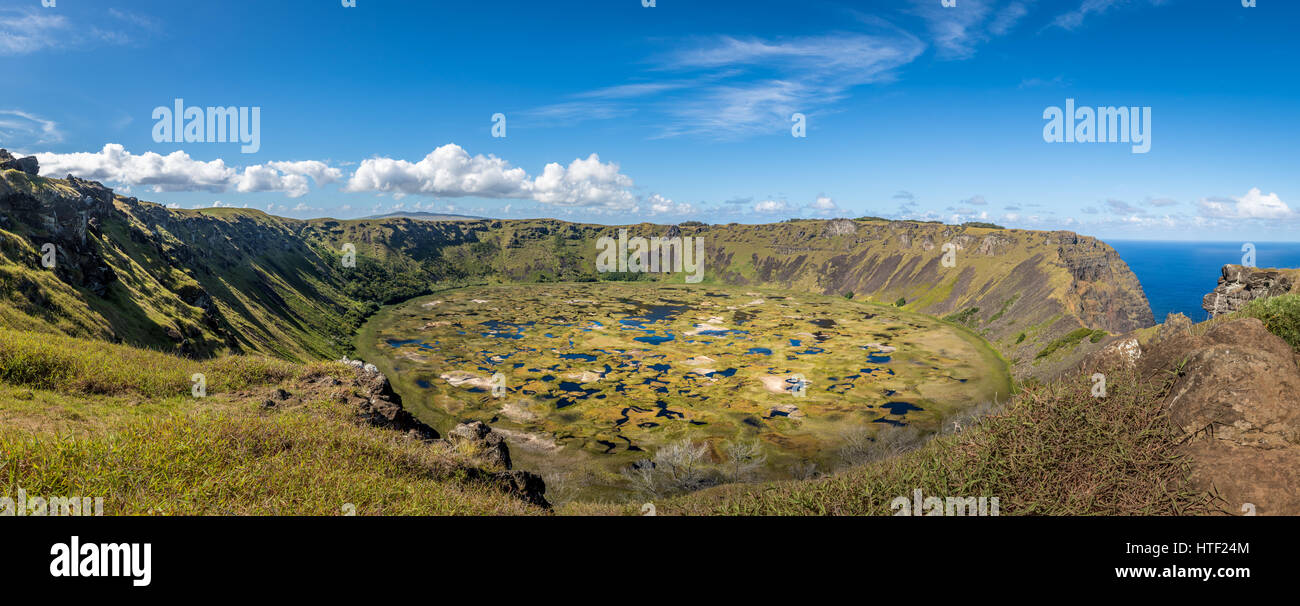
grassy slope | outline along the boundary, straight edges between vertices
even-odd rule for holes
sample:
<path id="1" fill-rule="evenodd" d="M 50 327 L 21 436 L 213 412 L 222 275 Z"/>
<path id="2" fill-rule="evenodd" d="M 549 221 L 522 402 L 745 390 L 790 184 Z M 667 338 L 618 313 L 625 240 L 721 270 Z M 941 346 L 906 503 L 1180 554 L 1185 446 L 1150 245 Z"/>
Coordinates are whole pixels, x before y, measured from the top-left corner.
<path id="1" fill-rule="evenodd" d="M 20 487 L 30 495 L 105 497 L 104 514 L 176 514 L 339 515 L 346 503 L 354 504 L 357 514 L 463 515 L 543 513 L 473 477 L 473 464 L 454 451 L 356 423 L 356 411 L 342 402 L 352 387 L 346 380 L 353 371 L 337 363 L 302 365 L 261 357 L 231 356 L 200 362 L 129 347 L 67 337 L 0 330 L 0 478 L 0 495 L 14 496 Z M 261 406 L 275 388 L 284 388 L 297 397 L 268 411 Z M 207 375 L 208 397 L 192 398 L 190 376 L 197 371 Z M 331 377 L 346 379 L 334 386 Z"/>
<path id="2" fill-rule="evenodd" d="M 1207 497 L 1186 488 L 1190 467 L 1175 450 L 1180 438 L 1168 422 L 1160 402 L 1172 381 L 1113 371 L 1106 400 L 1092 398 L 1088 378 L 1081 375 L 1052 385 L 1032 384 L 1005 409 L 960 432 L 946 434 L 913 451 L 824 478 L 795 482 L 723 486 L 655 503 L 658 514 L 761 515 L 891 515 L 890 501 L 920 488 L 925 496 L 954 497 L 999 497 L 1002 515 L 1182 515 L 1209 512 Z M 638 507 L 574 504 L 563 511 L 570 514 L 635 514 Z"/>

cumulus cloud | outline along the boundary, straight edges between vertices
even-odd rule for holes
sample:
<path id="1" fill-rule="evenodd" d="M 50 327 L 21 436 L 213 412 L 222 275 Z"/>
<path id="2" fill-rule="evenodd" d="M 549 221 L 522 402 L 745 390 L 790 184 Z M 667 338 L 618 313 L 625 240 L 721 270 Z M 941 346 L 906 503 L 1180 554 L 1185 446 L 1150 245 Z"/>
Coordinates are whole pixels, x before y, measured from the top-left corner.
<path id="1" fill-rule="evenodd" d="M 531 197 L 539 202 L 563 206 L 598 207 L 610 209 L 626 209 L 634 206 L 635 198 L 628 190 L 634 183 L 630 178 L 620 173 L 619 165 L 612 163 L 602 163 L 597 154 L 593 153 L 586 159 L 576 159 L 566 168 L 557 163 L 546 164 L 542 174 L 533 181 L 530 196 L 527 188 L 516 197 Z"/>
<path id="2" fill-rule="evenodd" d="M 817 197 L 813 202 L 809 204 L 809 208 L 820 211 L 830 211 L 837 210 L 839 208 L 832 198 L 823 195 Z"/>
<path id="3" fill-rule="evenodd" d="M 1263 194 L 1259 188 L 1252 188 L 1244 196 L 1236 198 L 1204 198 L 1198 204 L 1201 215 L 1211 218 L 1242 219 L 1293 219 L 1300 218 L 1300 214 L 1293 210 L 1275 193 Z"/>
<path id="4" fill-rule="evenodd" d="M 696 207 L 689 203 L 679 203 L 658 194 L 652 194 L 644 202 L 649 208 L 651 214 L 689 214 L 697 211 Z"/>
<path id="5" fill-rule="evenodd" d="M 765 200 L 759 202 L 753 207 L 754 211 L 768 214 L 786 212 L 791 211 L 791 206 L 784 200 Z"/>
<path id="6" fill-rule="evenodd" d="M 619 164 L 602 162 L 597 154 L 565 164 L 549 163 L 536 178 L 496 156 L 471 155 L 456 144 L 440 146 L 419 162 L 388 158 L 373 158 L 362 161 L 340 190 L 347 192 L 369 192 L 392 195 L 396 200 L 409 195 L 531 199 L 550 205 L 626 211 L 636 206 L 632 179 L 620 172 Z M 163 155 L 153 152 L 134 154 L 115 142 L 94 153 L 37 154 L 45 176 L 60 176 L 67 174 L 128 187 L 138 185 L 150 187 L 156 192 L 204 191 L 281 192 L 293 199 L 309 194 L 314 183 L 317 187 L 345 180 L 344 171 L 319 160 L 275 161 L 241 168 L 230 166 L 223 160 L 198 161 L 182 150 Z M 676 204 L 675 209 L 694 209 L 688 205 Z"/>
<path id="7" fill-rule="evenodd" d="M 153 152 L 137 155 L 127 152 L 121 144 L 110 143 L 96 153 L 83 152 L 64 154 L 45 153 L 37 154 L 43 175 L 58 176 L 69 174 L 87 179 L 125 184 L 150 186 L 159 192 L 192 191 L 224 191 L 238 177 L 238 172 L 220 159 L 207 162 L 195 160 L 183 151 L 177 151 L 165 156 Z"/>
<path id="8" fill-rule="evenodd" d="M 448 197 L 479 196 L 492 198 L 515 197 L 528 186 L 528 177 L 523 169 L 512 167 L 504 160 L 491 155 L 470 156 L 464 149 L 454 143 L 439 147 L 417 162 L 387 158 L 373 158 L 362 161 L 345 187 L 344 191 L 357 192 L 371 191 L 388 193 L 427 194 Z"/>
<path id="9" fill-rule="evenodd" d="M 384 158 L 375 158 L 364 160 L 344 187 L 344 191 L 434 195 L 444 197 L 529 198 L 551 205 L 627 209 L 635 205 L 635 198 L 628 190 L 633 184 L 632 179 L 620 173 L 618 164 L 601 162 L 598 155 L 593 153 L 587 159 L 576 159 L 567 167 L 557 163 L 546 164 L 541 175 L 533 179 L 521 168 L 513 167 L 505 160 L 492 155 L 471 155 L 457 144 L 447 144 L 436 149 L 419 162 Z"/>
<path id="10" fill-rule="evenodd" d="M 281 191 L 291 198 L 301 197 L 307 194 L 310 190 L 307 177 L 295 174 L 283 174 L 271 167 L 264 165 L 248 167 L 240 177 L 236 178 L 236 189 L 242 193 L 276 191 Z"/>
<path id="11" fill-rule="evenodd" d="M 208 161 L 196 160 L 182 150 L 165 155 L 152 152 L 132 154 L 119 144 L 109 143 L 98 152 L 82 152 L 65 154 L 43 153 L 37 155 L 43 175 L 56 177 L 69 174 L 82 178 L 130 186 L 147 186 L 158 192 L 208 191 L 221 192 L 233 188 L 240 192 L 282 192 L 291 197 L 301 197 L 309 192 L 308 175 L 317 174 L 323 179 L 338 178 L 337 169 L 321 168 L 314 162 L 272 163 L 247 167 L 242 172 L 219 159 Z"/>

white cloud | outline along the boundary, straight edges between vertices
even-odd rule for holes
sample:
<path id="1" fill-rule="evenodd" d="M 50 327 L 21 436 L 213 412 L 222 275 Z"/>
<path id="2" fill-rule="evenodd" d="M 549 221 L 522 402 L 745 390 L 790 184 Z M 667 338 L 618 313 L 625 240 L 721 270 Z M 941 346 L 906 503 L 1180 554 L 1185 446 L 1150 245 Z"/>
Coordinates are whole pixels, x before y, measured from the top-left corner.
<path id="1" fill-rule="evenodd" d="M 693 205 L 689 203 L 679 203 L 658 194 L 652 194 L 643 202 L 649 206 L 650 214 L 688 214 L 696 212 L 697 208 Z"/>
<path id="2" fill-rule="evenodd" d="M 755 212 L 766 213 L 775 213 L 788 212 L 792 207 L 784 200 L 765 200 L 758 203 L 753 207 Z"/>
<path id="3" fill-rule="evenodd" d="M 528 179 L 524 169 L 513 168 L 504 160 L 491 155 L 477 155 L 472 157 L 457 144 L 447 144 L 437 148 L 418 162 L 385 158 L 373 158 L 362 161 L 344 189 L 351 192 L 367 191 L 412 194 L 426 194 L 450 197 L 471 196 L 494 197 L 515 197 L 526 187 Z"/>
<path id="4" fill-rule="evenodd" d="M 825 211 L 838 210 L 837 204 L 828 196 L 823 195 L 817 197 L 813 202 L 809 204 L 809 208 Z"/>
<path id="5" fill-rule="evenodd" d="M 136 156 L 126 151 L 121 144 L 105 144 L 101 151 L 96 153 L 81 152 L 67 154 L 37 153 L 42 173 L 47 176 L 60 176 L 70 174 L 86 179 L 115 182 L 130 185 L 147 185 L 159 192 L 184 191 L 224 191 L 237 176 L 237 171 L 219 159 L 207 162 L 195 160 L 183 151 L 177 151 L 165 156 L 151 152 Z"/>
<path id="6" fill-rule="evenodd" d="M 1122 5 L 1131 3 L 1131 0 L 1083 0 L 1078 8 L 1059 15 L 1052 21 L 1052 25 L 1069 30 L 1078 29 L 1090 15 L 1101 15 L 1113 8 Z M 1164 4 L 1168 0 L 1148 0 L 1149 4 L 1156 6 Z"/>
<path id="7" fill-rule="evenodd" d="M 291 162 L 279 161 L 269 162 L 265 165 L 289 175 L 298 175 L 310 177 L 318 186 L 329 184 L 342 179 L 342 171 L 320 161 L 312 160 L 308 161 L 295 161 Z"/>
<path id="8" fill-rule="evenodd" d="M 48 11 L 38 11 L 34 9 L 26 11 L 6 10 L 0 13 L 0 55 L 22 55 L 57 46 L 65 38 L 64 33 L 69 25 L 65 16 Z"/>
<path id="9" fill-rule="evenodd" d="M 562 206 L 601 207 L 611 209 L 624 209 L 634 207 L 634 197 L 627 189 L 634 184 L 630 178 L 620 173 L 618 163 L 602 164 L 597 154 L 593 153 L 586 160 L 576 159 L 566 169 L 558 163 L 546 164 L 542 174 L 532 184 L 532 198 L 540 202 Z"/>
<path id="10" fill-rule="evenodd" d="M 306 195 L 310 190 L 307 177 L 296 174 L 283 174 L 267 165 L 260 165 L 246 168 L 243 174 L 236 179 L 236 189 L 242 193 L 276 191 L 281 191 L 291 198 L 297 198 Z"/>
<path id="11" fill-rule="evenodd" d="M 60 10 L 35 7 L 39 4 L 34 1 L 24 10 L 9 8 L 0 9 L 0 56 L 13 56 L 30 54 L 47 49 L 59 49 L 84 48 L 98 44 L 121 45 L 131 44 L 137 37 L 158 31 L 159 25 L 156 21 L 112 8 L 106 13 L 118 21 L 112 25 L 118 29 L 107 30 L 93 24 L 72 23 Z M 108 19 L 97 17 L 93 23 L 108 24 Z"/>
<path id="12" fill-rule="evenodd" d="M 624 209 L 633 207 L 636 199 L 628 190 L 633 184 L 632 179 L 620 173 L 617 163 L 602 163 L 597 154 L 571 162 L 567 168 L 558 163 L 546 164 L 541 175 L 532 180 L 523 169 L 511 166 L 506 160 L 490 155 L 470 155 L 457 144 L 447 144 L 436 149 L 417 163 L 387 158 L 374 158 L 363 161 L 345 187 L 343 191 L 434 195 L 442 197 L 529 198 L 551 205 Z"/>
<path id="13" fill-rule="evenodd" d="M 1300 218 L 1300 214 L 1293 210 L 1275 193 L 1263 194 L 1259 188 L 1252 188 L 1244 196 L 1237 198 L 1204 198 L 1199 203 L 1199 211 L 1204 217 L 1234 219 L 1293 219 Z"/>
<path id="14" fill-rule="evenodd" d="M 97 153 L 82 152 L 65 154 L 43 153 L 37 155 L 43 175 L 56 177 L 69 174 L 82 178 L 130 186 L 151 186 L 155 192 L 205 191 L 220 192 L 233 188 L 240 192 L 283 192 L 290 197 L 300 197 L 309 193 L 308 175 L 318 175 L 323 180 L 340 178 L 340 172 L 317 162 L 277 162 L 247 167 L 241 174 L 237 168 L 227 166 L 223 159 L 207 161 L 196 160 L 183 151 L 176 151 L 164 156 L 154 152 L 136 155 L 129 152 L 120 144 L 110 143 Z"/>

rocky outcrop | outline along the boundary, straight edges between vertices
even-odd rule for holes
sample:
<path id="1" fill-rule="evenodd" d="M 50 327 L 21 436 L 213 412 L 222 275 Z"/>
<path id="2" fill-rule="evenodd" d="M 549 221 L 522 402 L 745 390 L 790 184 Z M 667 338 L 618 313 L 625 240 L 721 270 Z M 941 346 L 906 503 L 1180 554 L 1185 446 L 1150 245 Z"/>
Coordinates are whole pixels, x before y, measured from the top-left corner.
<path id="1" fill-rule="evenodd" d="M 27 236 L 33 248 L 41 254 L 23 259 L 29 267 L 50 269 L 64 282 L 87 290 L 100 298 L 107 295 L 109 285 L 118 278 L 91 238 L 100 236 L 103 223 L 113 208 L 113 192 L 101 184 L 69 177 L 66 181 L 44 185 L 26 169 L 20 173 L 8 172 L 0 173 L 0 227 Z M 45 267 L 42 259 L 47 245 L 54 245 L 54 267 Z M 4 164 L 22 164 L 25 160 L 8 160 Z M 13 157 L 4 152 L 0 157 Z"/>
<path id="2" fill-rule="evenodd" d="M 466 454 L 483 468 L 466 469 L 469 478 L 485 481 L 529 503 L 545 508 L 551 507 L 545 496 L 546 487 L 542 477 L 534 473 L 521 470 L 513 470 L 508 445 L 503 435 L 484 423 L 475 421 L 462 423 L 449 432 L 444 442 L 454 450 Z M 373 365 L 360 360 L 344 358 L 340 362 L 355 369 L 360 390 L 364 396 L 352 399 L 362 421 L 372 426 L 402 432 L 416 439 L 431 443 L 439 442 L 439 432 L 416 418 L 403 407 L 401 396 L 394 391 L 386 376 Z M 273 397 L 266 407 L 273 408 L 281 398 Z"/>
<path id="3" fill-rule="evenodd" d="M 1290 293 L 1300 289 L 1300 270 L 1266 269 L 1230 264 L 1223 267 L 1218 283 L 1214 290 L 1203 297 L 1203 306 L 1211 318 L 1239 310 L 1251 301 Z"/>
<path id="4" fill-rule="evenodd" d="M 387 377 L 372 364 L 368 364 L 360 360 L 353 360 L 345 357 L 340 362 L 355 368 L 365 397 L 353 402 L 363 420 L 373 426 L 403 432 L 426 441 L 437 440 L 440 436 L 436 430 L 417 419 L 403 407 L 401 396 L 394 391 Z"/>
<path id="5" fill-rule="evenodd" d="M 490 426 L 479 421 L 463 422 L 455 428 L 448 432 L 447 440 L 452 443 L 467 445 L 477 459 L 492 467 L 499 467 L 507 470 L 511 469 L 512 465 L 508 446 L 504 437 L 500 433 L 494 432 Z"/>
<path id="6" fill-rule="evenodd" d="M 39 163 L 36 157 L 32 156 L 21 158 L 16 158 L 7 149 L 0 149 L 0 171 L 9 170 L 17 170 L 25 173 L 28 175 L 35 176 L 39 174 Z"/>
<path id="7" fill-rule="evenodd" d="M 1216 497 L 1224 513 L 1239 514 L 1252 511 L 1261 515 L 1300 515 L 1300 357 L 1285 341 L 1268 331 L 1258 319 L 1244 318 L 1211 325 L 1202 336 L 1180 321 L 1181 328 L 1163 329 L 1144 346 L 1135 338 L 1122 338 L 1083 364 L 1087 374 L 1116 363 L 1136 370 L 1144 377 L 1163 377 L 1175 372 L 1176 378 L 1164 402 L 1171 422 L 1187 437 L 1182 449 L 1192 463 L 1191 487 Z"/>

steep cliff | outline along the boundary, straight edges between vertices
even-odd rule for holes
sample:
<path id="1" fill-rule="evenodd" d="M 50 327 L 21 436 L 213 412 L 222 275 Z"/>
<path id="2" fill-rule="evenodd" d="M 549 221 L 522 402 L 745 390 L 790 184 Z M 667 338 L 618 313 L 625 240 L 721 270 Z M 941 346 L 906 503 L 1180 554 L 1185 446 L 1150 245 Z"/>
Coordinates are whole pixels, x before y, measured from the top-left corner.
<path id="1" fill-rule="evenodd" d="M 0 323 L 11 328 L 88 336 L 201 356 L 227 351 L 261 352 L 292 359 L 328 359 L 347 352 L 350 333 L 378 305 L 454 285 L 488 282 L 587 281 L 602 279 L 595 269 L 597 239 L 627 229 L 632 235 L 697 237 L 705 243 L 704 282 L 775 287 L 903 303 L 909 309 L 949 318 L 983 335 L 1015 363 L 1018 375 L 1040 374 L 1076 356 L 1072 347 L 1050 347 L 1081 330 L 1118 334 L 1153 324 L 1150 309 L 1135 276 L 1109 245 L 1068 232 L 1044 232 L 876 220 L 796 220 L 767 225 L 641 224 L 623 227 L 576 224 L 551 219 L 428 221 L 405 219 L 296 221 L 246 209 L 179 210 L 114 194 L 102 185 L 76 179 L 46 179 L 10 168 L 0 172 Z M 58 261 L 52 269 L 41 265 L 41 248 L 54 243 Z M 682 275 L 636 275 L 637 279 L 682 281 Z"/>

